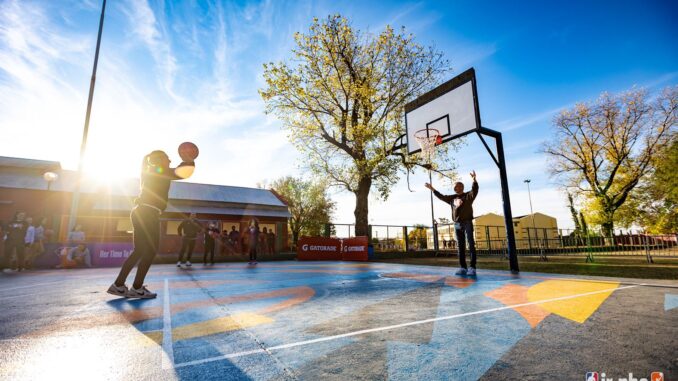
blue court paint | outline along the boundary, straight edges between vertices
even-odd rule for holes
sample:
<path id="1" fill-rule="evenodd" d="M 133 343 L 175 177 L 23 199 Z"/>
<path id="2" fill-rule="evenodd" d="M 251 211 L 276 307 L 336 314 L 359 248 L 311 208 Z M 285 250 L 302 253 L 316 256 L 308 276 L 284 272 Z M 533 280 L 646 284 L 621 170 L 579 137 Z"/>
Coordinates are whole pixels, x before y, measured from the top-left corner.
<path id="1" fill-rule="evenodd" d="M 667 311 L 678 307 L 678 295 L 672 294 L 665 294 L 665 311 Z"/>

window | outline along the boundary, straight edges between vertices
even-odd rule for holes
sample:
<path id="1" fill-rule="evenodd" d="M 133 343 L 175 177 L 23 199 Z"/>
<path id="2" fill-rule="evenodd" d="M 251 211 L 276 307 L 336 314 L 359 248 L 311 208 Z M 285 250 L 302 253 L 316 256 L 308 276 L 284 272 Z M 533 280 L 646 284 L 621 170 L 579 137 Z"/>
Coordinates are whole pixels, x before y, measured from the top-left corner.
<path id="1" fill-rule="evenodd" d="M 178 220 L 169 220 L 165 222 L 167 223 L 166 230 L 166 235 L 178 235 L 178 228 L 182 221 Z"/>
<path id="2" fill-rule="evenodd" d="M 117 220 L 116 229 L 117 232 L 126 232 L 130 233 L 133 231 L 133 227 L 130 219 L 129 218 L 125 218 L 123 219 L 119 219 Z"/>

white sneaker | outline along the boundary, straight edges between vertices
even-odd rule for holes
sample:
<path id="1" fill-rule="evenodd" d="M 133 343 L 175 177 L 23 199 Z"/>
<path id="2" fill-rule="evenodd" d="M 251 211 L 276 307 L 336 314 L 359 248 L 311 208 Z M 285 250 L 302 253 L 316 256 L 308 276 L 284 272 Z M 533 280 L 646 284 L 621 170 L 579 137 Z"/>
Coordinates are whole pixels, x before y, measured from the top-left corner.
<path id="1" fill-rule="evenodd" d="M 113 284 L 108 288 L 107 293 L 118 296 L 127 297 L 128 289 L 129 288 L 125 285 L 121 286 L 117 286 Z"/>
<path id="2" fill-rule="evenodd" d="M 132 298 L 136 298 L 145 299 L 156 298 L 157 294 L 151 292 L 147 289 L 145 285 L 140 288 L 141 289 L 130 288 L 127 293 L 125 297 Z"/>
<path id="3" fill-rule="evenodd" d="M 188 261 L 184 264 L 188 267 L 191 267 L 192 265 L 193 264 L 189 261 Z"/>
<path id="4" fill-rule="evenodd" d="M 176 266 L 179 267 L 181 267 L 182 263 L 181 261 L 178 261 Z"/>
<path id="5" fill-rule="evenodd" d="M 475 276 L 476 274 L 476 269 L 474 267 L 470 267 L 467 272 L 467 275 L 471 276 Z"/>
<path id="6" fill-rule="evenodd" d="M 467 273 L 467 269 L 463 268 L 459 268 L 455 274 L 456 275 L 466 275 Z"/>

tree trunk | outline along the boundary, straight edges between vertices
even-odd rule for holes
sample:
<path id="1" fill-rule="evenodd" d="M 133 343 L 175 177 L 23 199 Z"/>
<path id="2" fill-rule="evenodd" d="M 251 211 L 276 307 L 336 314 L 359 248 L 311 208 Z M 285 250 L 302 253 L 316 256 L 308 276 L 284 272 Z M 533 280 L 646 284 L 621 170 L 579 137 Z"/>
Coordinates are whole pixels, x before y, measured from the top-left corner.
<path id="1" fill-rule="evenodd" d="M 372 180 L 370 177 L 363 177 L 360 181 L 357 189 L 354 193 L 356 197 L 356 204 L 354 212 L 355 220 L 355 232 L 356 236 L 368 236 L 368 201 Z"/>
<path id="2" fill-rule="evenodd" d="M 613 241 L 614 223 L 614 211 L 604 210 L 603 213 L 603 220 L 601 224 L 602 233 L 605 238 L 605 244 L 609 246 L 609 245 L 613 245 Z"/>
<path id="3" fill-rule="evenodd" d="M 293 247 L 297 248 L 297 244 L 299 236 L 299 232 L 298 230 L 294 230 L 292 231 L 293 241 Z"/>

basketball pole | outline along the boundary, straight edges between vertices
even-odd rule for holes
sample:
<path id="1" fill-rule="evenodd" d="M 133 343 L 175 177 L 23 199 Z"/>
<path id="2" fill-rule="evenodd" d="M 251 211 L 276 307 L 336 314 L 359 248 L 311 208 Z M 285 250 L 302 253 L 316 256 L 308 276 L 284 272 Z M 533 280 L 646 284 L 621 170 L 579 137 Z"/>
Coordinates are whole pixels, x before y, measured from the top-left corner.
<path id="1" fill-rule="evenodd" d="M 434 215 L 433 192 L 432 188 L 431 190 L 430 188 L 430 201 L 431 207 L 432 225 L 432 229 L 433 241 L 434 249 L 436 256 L 439 249 L 437 228 Z M 429 174 L 429 183 L 432 187 L 432 174 L 430 168 L 428 172 Z"/>
<path id="2" fill-rule="evenodd" d="M 500 177 L 503 206 L 507 238 L 507 246 L 510 268 L 511 272 L 518 273 L 519 269 L 516 246 L 515 237 L 508 184 L 506 169 L 502 135 L 500 132 L 483 127 L 479 127 L 477 131 L 478 135 L 498 167 L 500 172 Z M 497 153 L 496 158 L 492 151 L 483 138 L 483 134 L 495 139 Z"/>
<path id="3" fill-rule="evenodd" d="M 80 192 L 82 177 L 84 156 L 86 151 L 86 146 L 87 142 L 90 118 L 93 99 L 94 90 L 96 79 L 96 74 L 102 34 L 106 4 L 106 0 L 103 0 L 98 32 L 93 68 L 89 91 L 85 122 L 84 127 L 81 145 L 76 184 L 72 199 L 68 225 L 68 231 L 71 231 L 74 227 L 76 223 L 78 213 L 79 205 Z"/>

